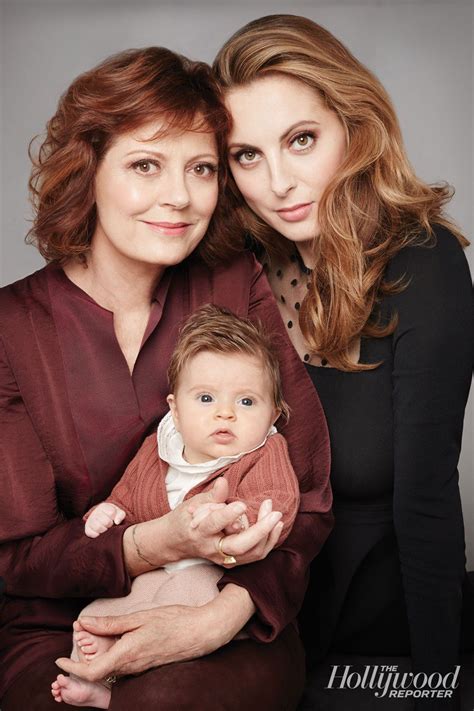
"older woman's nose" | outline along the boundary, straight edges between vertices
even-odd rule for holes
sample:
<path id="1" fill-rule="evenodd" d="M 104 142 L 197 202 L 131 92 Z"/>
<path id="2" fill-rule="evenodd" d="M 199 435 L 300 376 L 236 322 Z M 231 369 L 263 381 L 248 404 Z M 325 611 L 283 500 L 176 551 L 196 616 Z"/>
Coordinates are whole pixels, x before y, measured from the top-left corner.
<path id="1" fill-rule="evenodd" d="M 188 187 L 186 183 L 185 175 L 180 171 L 169 171 L 165 176 L 159 188 L 159 195 L 158 200 L 161 206 L 169 206 L 180 210 L 186 207 L 190 204 L 190 195 Z"/>

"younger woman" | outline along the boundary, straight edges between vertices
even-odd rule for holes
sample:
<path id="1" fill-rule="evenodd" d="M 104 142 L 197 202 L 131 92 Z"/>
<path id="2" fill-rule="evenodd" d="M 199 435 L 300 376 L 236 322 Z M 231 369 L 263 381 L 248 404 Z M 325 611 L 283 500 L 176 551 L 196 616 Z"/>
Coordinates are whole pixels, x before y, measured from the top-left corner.
<path id="1" fill-rule="evenodd" d="M 228 140 L 228 158 L 234 181 L 230 197 L 242 224 L 258 244 L 285 327 L 323 402 L 329 425 L 332 449 L 331 479 L 335 498 L 335 529 L 314 565 L 302 620 L 310 662 L 317 662 L 330 650 L 368 654 L 411 654 L 415 671 L 452 671 L 460 648 L 463 589 L 465 582 L 463 525 L 457 471 L 464 411 L 470 384 L 474 348 L 471 280 L 463 249 L 468 243 L 442 211 L 451 194 L 447 186 L 429 186 L 416 177 L 406 157 L 396 116 L 385 90 L 373 75 L 329 32 L 304 17 L 276 15 L 257 19 L 238 31 L 221 49 L 213 65 L 234 121 Z"/>

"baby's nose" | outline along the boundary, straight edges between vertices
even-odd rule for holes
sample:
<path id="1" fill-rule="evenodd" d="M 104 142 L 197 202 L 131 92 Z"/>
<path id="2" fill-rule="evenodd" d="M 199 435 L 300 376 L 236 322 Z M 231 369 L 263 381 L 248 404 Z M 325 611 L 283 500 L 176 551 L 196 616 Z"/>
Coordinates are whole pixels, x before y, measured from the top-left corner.
<path id="1" fill-rule="evenodd" d="M 227 404 L 221 404 L 217 409 L 216 413 L 218 418 L 225 419 L 235 419 L 235 413 L 234 409 L 231 405 Z"/>

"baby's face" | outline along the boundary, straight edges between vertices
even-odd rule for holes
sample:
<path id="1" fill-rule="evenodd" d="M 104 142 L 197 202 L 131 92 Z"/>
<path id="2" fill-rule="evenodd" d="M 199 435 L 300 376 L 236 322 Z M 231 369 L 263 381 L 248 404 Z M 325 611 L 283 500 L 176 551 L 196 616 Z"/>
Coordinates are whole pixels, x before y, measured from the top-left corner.
<path id="1" fill-rule="evenodd" d="M 251 450 L 263 442 L 271 426 L 279 414 L 274 405 L 270 377 L 259 358 L 242 354 L 221 354 L 202 352 L 189 360 L 181 373 L 175 394 L 167 397 L 175 424 L 184 441 L 184 458 L 191 463 L 199 463 Z"/>

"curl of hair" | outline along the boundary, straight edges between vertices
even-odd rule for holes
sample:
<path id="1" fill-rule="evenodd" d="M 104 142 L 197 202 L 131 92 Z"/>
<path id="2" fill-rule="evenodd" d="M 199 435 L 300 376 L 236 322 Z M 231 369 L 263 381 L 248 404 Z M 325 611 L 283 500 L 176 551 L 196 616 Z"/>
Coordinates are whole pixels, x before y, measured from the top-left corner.
<path id="1" fill-rule="evenodd" d="M 31 141 L 29 153 L 33 166 L 29 185 L 35 216 L 27 241 L 36 245 L 46 261 L 62 262 L 74 256 L 85 260 L 96 225 L 94 182 L 98 165 L 115 137 L 156 121 L 163 126 L 150 140 L 170 132 L 199 131 L 210 132 L 215 135 L 219 154 L 219 186 L 222 193 L 226 181 L 225 152 L 225 139 L 229 124 L 229 117 L 221 100 L 219 88 L 208 66 L 201 62 L 194 62 L 165 48 L 149 47 L 124 51 L 107 59 L 96 67 L 77 77 L 61 98 L 56 112 L 47 125 L 46 135 L 35 157 Z M 209 265 L 229 256 L 229 246 L 232 241 L 223 206 L 218 204 L 206 235 L 198 249 Z"/>
<path id="2" fill-rule="evenodd" d="M 393 332 L 396 326 L 396 314 L 387 325 L 377 320 L 375 307 L 381 296 L 404 289 L 403 280 L 393 283 L 384 282 L 385 267 L 396 253 L 408 245 L 432 243 L 432 225 L 438 223 L 451 230 L 464 247 L 469 243 L 443 214 L 443 208 L 454 192 L 447 184 L 429 185 L 417 178 L 406 156 L 397 117 L 386 91 L 374 75 L 364 66 L 328 31 L 306 18 L 292 15 L 271 15 L 250 22 L 230 38 L 217 55 L 213 68 L 223 91 L 248 84 L 268 75 L 279 74 L 303 83 L 313 89 L 328 108 L 336 113 L 347 134 L 347 154 L 336 175 L 327 187 L 318 206 L 320 238 L 313 241 L 314 268 L 310 288 L 301 306 L 299 317 L 300 328 L 311 351 L 330 361 L 333 366 L 345 371 L 357 371 L 375 368 L 378 364 L 354 364 L 349 355 L 354 340 L 362 336 L 383 337 Z M 267 225 L 247 207 L 234 182 L 230 178 L 226 198 L 234 210 L 240 226 L 262 244 L 269 257 L 285 258 L 293 248 L 290 242 Z"/>

